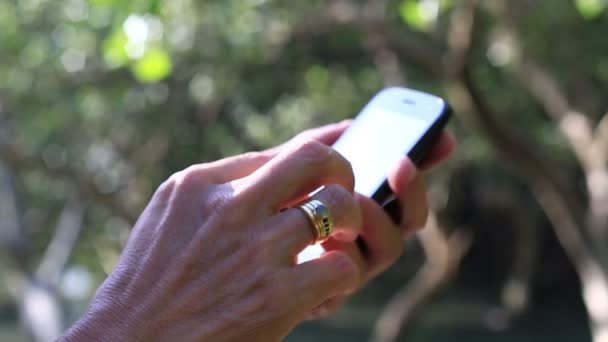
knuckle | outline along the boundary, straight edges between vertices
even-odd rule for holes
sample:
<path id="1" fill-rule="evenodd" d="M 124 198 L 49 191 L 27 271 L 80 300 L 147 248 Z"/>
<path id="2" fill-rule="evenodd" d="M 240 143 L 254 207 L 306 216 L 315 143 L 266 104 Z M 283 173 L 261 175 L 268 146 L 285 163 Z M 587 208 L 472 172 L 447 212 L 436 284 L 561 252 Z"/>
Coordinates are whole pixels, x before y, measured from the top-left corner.
<path id="1" fill-rule="evenodd" d="M 168 200 L 172 199 L 178 202 L 182 203 L 186 202 L 195 204 L 203 217 L 210 217 L 217 213 L 235 212 L 232 208 L 232 200 L 231 192 L 226 190 L 220 185 L 212 183 L 206 179 L 206 170 L 200 165 L 194 165 L 173 174 L 160 186 L 155 195 L 162 196 L 162 198 Z"/>
<path id="2" fill-rule="evenodd" d="M 206 182 L 204 176 L 200 167 L 195 165 L 173 174 L 160 185 L 154 195 L 161 199 L 168 200 L 173 196 L 184 196 L 188 194 L 199 192 L 204 190 Z"/>
<path id="3" fill-rule="evenodd" d="M 355 178 L 353 169 L 351 163 L 343 156 L 332 148 L 329 153 L 332 155 L 334 164 L 336 168 L 340 170 L 340 176 L 345 185 L 351 192 L 354 190 Z"/>
<path id="4" fill-rule="evenodd" d="M 267 161 L 269 158 L 268 154 L 264 152 L 257 151 L 254 151 L 250 152 L 246 152 L 239 157 L 243 159 L 241 160 L 246 160 L 252 162 L 256 164 L 261 164 Z"/>
<path id="5" fill-rule="evenodd" d="M 312 140 L 312 136 L 314 135 L 315 129 L 307 129 L 297 134 L 294 138 L 294 140 Z"/>
<path id="6" fill-rule="evenodd" d="M 204 183 L 204 174 L 200 168 L 200 166 L 193 165 L 185 169 L 174 174 L 170 177 L 176 186 L 179 190 L 195 190 L 200 188 Z"/>
<path id="7" fill-rule="evenodd" d="M 216 186 L 207 188 L 206 191 L 200 192 L 204 194 L 202 203 L 200 208 L 204 216 L 218 215 L 228 227 L 230 222 L 231 224 L 233 219 L 241 219 L 235 215 L 224 215 L 227 213 L 238 213 L 237 203 L 233 198 L 230 192 L 225 190 L 220 184 Z"/>
<path id="8" fill-rule="evenodd" d="M 176 186 L 176 184 L 175 180 L 172 175 L 160 185 L 157 189 L 154 195 L 154 197 L 160 199 L 161 201 L 165 201 L 169 200 L 169 199 L 175 190 Z"/>
<path id="9" fill-rule="evenodd" d="M 335 219 L 339 221 L 343 218 L 351 213 L 354 206 L 354 199 L 351 193 L 343 187 L 339 185 L 334 184 L 330 184 L 325 187 L 325 191 L 327 199 L 328 205 L 333 214 Z"/>
<path id="10" fill-rule="evenodd" d="M 336 152 L 336 153 L 339 157 L 340 162 L 342 166 L 347 172 L 346 172 L 348 183 L 351 189 L 354 188 L 355 180 L 354 171 L 351 162 L 349 161 L 344 157 L 340 154 Z"/>
<path id="11" fill-rule="evenodd" d="M 345 185 L 351 190 L 354 186 L 354 173 L 351 165 L 349 161 L 331 147 L 319 141 L 310 139 L 306 140 L 304 139 L 296 142 L 296 143 L 289 153 L 290 157 L 300 158 L 306 161 L 308 165 L 312 168 L 324 170 L 330 170 L 333 175 L 339 175 L 341 180 L 343 180 Z"/>
<path id="12" fill-rule="evenodd" d="M 331 148 L 318 141 L 314 140 L 307 139 L 298 142 L 292 151 L 293 155 L 301 157 L 311 161 L 312 162 L 323 163 L 331 158 Z"/>

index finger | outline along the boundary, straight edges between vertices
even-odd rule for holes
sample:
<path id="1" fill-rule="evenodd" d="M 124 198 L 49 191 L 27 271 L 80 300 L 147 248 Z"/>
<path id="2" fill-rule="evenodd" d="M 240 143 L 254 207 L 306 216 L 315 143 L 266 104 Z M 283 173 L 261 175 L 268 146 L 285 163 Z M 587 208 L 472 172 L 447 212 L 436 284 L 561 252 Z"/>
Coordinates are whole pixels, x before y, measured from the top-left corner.
<path id="1" fill-rule="evenodd" d="M 267 152 L 276 156 L 281 151 L 296 141 L 316 140 L 326 145 L 332 145 L 351 124 L 353 120 L 351 119 L 347 119 L 340 122 L 306 130 L 298 134 L 287 142 L 267 150 Z"/>
<path id="2" fill-rule="evenodd" d="M 223 183 L 248 176 L 268 162 L 295 141 L 300 140 L 315 140 L 327 145 L 332 145 L 350 124 L 351 120 L 344 120 L 344 121 L 315 128 L 304 131 L 299 134 L 289 141 L 278 146 L 259 152 L 251 152 L 229 157 L 213 162 L 204 164 L 204 168 L 211 174 L 215 175 L 214 182 Z"/>
<path id="3" fill-rule="evenodd" d="M 252 203 L 259 203 L 274 212 L 281 208 L 287 203 L 301 197 L 326 184 L 338 184 L 352 193 L 354 186 L 354 176 L 350 163 L 336 151 L 332 148 L 320 142 L 312 140 L 297 143 L 282 152 L 248 177 L 238 181 L 235 187 L 243 197 L 252 197 Z"/>

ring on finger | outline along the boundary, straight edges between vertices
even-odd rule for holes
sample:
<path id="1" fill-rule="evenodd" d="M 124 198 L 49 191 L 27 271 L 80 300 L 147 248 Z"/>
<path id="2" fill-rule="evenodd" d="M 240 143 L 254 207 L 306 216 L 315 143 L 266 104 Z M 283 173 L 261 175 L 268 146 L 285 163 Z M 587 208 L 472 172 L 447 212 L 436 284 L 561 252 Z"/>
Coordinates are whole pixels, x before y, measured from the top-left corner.
<path id="1" fill-rule="evenodd" d="M 313 227 L 314 238 L 311 244 L 319 243 L 325 241 L 331 234 L 334 224 L 328 207 L 322 202 L 318 200 L 310 200 L 299 206 L 298 207 L 309 219 Z"/>

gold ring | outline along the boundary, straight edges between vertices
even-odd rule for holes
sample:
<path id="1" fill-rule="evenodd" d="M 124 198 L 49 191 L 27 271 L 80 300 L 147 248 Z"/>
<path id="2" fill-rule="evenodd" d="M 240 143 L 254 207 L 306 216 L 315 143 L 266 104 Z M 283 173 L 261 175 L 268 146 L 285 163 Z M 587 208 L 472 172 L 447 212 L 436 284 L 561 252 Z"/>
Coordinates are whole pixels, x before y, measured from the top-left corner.
<path id="1" fill-rule="evenodd" d="M 314 239 L 312 244 L 325 241 L 331 234 L 334 225 L 330 213 L 329 208 L 322 202 L 318 200 L 311 200 L 299 206 L 298 208 L 303 211 L 310 221 L 313 226 Z"/>

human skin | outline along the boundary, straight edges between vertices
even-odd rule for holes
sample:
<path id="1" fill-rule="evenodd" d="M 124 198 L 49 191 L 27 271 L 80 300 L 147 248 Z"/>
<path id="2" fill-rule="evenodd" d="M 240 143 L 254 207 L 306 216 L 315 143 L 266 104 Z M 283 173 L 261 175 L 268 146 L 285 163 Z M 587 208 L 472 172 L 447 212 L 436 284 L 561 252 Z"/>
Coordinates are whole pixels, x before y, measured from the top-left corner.
<path id="1" fill-rule="evenodd" d="M 405 156 L 389 173 L 389 184 L 401 200 L 403 223 L 396 226 L 381 207 L 370 199 L 353 192 L 354 180 L 350 164 L 330 146 L 350 123 L 343 122 L 304 132 L 285 144 L 270 150 L 245 154 L 210 163 L 195 165 L 173 175 L 159 187 L 136 223 L 116 268 L 100 287 L 84 315 L 61 337 L 60 341 L 168 341 L 278 341 L 304 319 L 323 317 L 332 312 L 351 294 L 394 262 L 402 254 L 403 237 L 424 226 L 428 212 L 422 176 Z M 313 230 L 306 216 L 297 207 L 282 211 L 299 203 L 320 186 L 326 186 L 314 196 L 329 207 L 335 225 L 331 238 L 322 244 L 327 252 L 319 258 L 300 264 L 295 263 L 297 254 L 313 240 Z M 427 168 L 446 158 L 455 141 L 444 133 L 423 165 Z M 367 246 L 365 254 L 359 250 L 355 241 L 359 235 Z"/>

